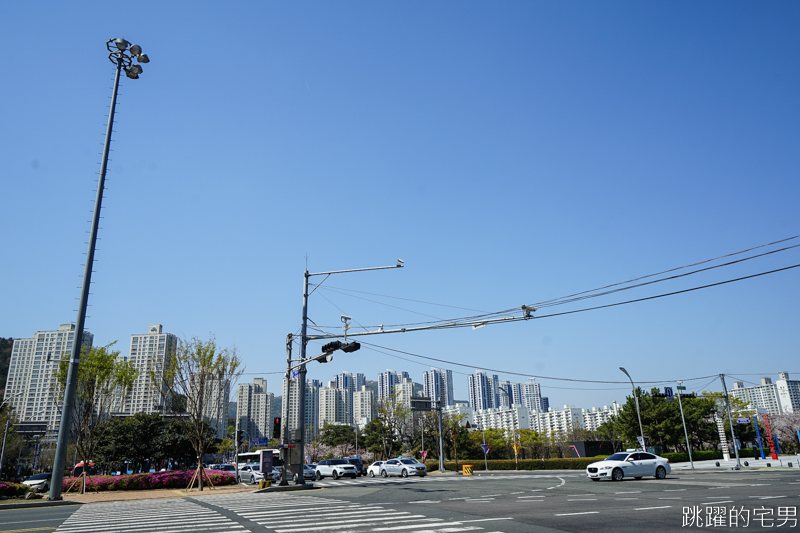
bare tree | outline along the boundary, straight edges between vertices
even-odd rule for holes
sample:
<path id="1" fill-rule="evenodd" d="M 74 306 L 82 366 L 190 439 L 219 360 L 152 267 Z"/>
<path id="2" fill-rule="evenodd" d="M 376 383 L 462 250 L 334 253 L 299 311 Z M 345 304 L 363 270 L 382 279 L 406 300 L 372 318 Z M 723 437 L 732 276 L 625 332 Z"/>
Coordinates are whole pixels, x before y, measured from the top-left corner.
<path id="1" fill-rule="evenodd" d="M 81 478 L 81 494 L 85 491 L 86 474 L 97 446 L 105 434 L 109 426 L 104 423 L 115 408 L 119 410 L 129 393 L 138 373 L 131 363 L 118 359 L 119 351 L 110 349 L 116 342 L 97 348 L 85 346 L 82 347 L 75 394 L 75 403 L 70 433 L 84 466 Z M 59 385 L 59 396 L 63 399 L 63 392 L 67 377 L 69 362 L 67 358 L 61 358 L 56 378 Z"/>
<path id="2" fill-rule="evenodd" d="M 197 469 L 189 487 L 197 480 L 199 489 L 203 491 L 203 480 L 211 481 L 203 467 L 202 458 L 214 443 L 213 423 L 222 424 L 227 428 L 227 404 L 230 388 L 244 370 L 236 348 L 218 348 L 213 334 L 207 341 L 196 338 L 179 340 L 177 349 L 167 354 L 164 369 L 152 368 L 150 382 L 155 391 L 161 395 L 164 408 L 174 416 L 195 450 L 198 460 Z M 173 398 L 181 398 L 182 402 L 174 402 Z"/>

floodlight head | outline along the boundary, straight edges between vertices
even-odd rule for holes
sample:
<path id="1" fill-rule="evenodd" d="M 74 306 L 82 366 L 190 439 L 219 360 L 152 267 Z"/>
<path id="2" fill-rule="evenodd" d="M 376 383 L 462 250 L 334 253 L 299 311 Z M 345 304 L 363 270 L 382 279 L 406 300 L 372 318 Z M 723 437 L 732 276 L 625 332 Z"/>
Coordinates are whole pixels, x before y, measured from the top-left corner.
<path id="1" fill-rule="evenodd" d="M 114 43 L 119 50 L 121 51 L 125 51 L 128 47 L 131 44 L 123 38 L 117 38 Z"/>
<path id="2" fill-rule="evenodd" d="M 140 75 L 143 71 L 142 67 L 139 65 L 133 64 L 128 70 L 138 75 L 139 73 Z"/>
<path id="3" fill-rule="evenodd" d="M 137 55 L 137 61 L 140 63 L 149 63 L 149 56 L 148 58 L 147 54 L 141 53 Z"/>
<path id="4" fill-rule="evenodd" d="M 131 79 L 137 79 L 139 78 L 138 74 L 131 69 L 127 69 L 129 70 L 126 70 L 126 76 Z"/>
<path id="5" fill-rule="evenodd" d="M 135 44 L 130 47 L 130 51 L 131 55 L 136 56 L 137 56 L 142 53 L 142 48 L 138 45 Z"/>

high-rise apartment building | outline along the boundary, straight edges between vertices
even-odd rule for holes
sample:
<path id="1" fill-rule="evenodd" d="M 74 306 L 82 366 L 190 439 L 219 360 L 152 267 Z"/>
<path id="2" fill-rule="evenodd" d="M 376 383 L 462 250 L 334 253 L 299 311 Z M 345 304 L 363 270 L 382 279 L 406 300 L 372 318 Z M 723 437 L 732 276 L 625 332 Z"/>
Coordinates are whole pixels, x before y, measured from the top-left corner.
<path id="1" fill-rule="evenodd" d="M 442 407 L 446 406 L 453 405 L 454 401 L 453 386 L 453 378 L 451 370 L 444 370 L 432 367 L 431 370 L 423 373 L 423 396 L 428 397 L 435 402 L 440 401 Z"/>
<path id="2" fill-rule="evenodd" d="M 793 412 L 800 412 L 800 380 L 791 380 L 788 372 L 779 372 L 779 378 L 774 384 L 770 377 L 762 377 L 759 385 L 745 387 L 743 381 L 734 381 L 732 389 L 729 389 L 729 396 L 742 400 L 761 413 L 774 415 Z"/>
<path id="3" fill-rule="evenodd" d="M 379 373 L 378 386 L 378 401 L 384 401 L 390 398 L 395 391 L 395 386 L 405 378 L 410 378 L 408 371 L 399 373 L 388 369 L 385 373 Z"/>
<path id="4" fill-rule="evenodd" d="M 469 376 L 469 383 L 470 405 L 475 412 L 498 407 L 499 403 L 498 392 L 499 379 L 497 375 L 488 376 L 484 371 L 478 371 L 474 374 Z"/>
<path id="5" fill-rule="evenodd" d="M 521 405 L 516 405 L 513 407 L 505 407 L 488 409 L 474 412 L 473 415 L 474 424 L 478 427 L 486 429 L 492 428 L 505 430 L 509 434 L 520 429 L 531 429 L 529 413 L 527 409 Z"/>
<path id="6" fill-rule="evenodd" d="M 411 407 L 411 399 L 422 395 L 423 388 L 422 384 L 416 383 L 410 378 L 406 377 L 399 383 L 395 384 L 395 392 L 397 396 L 397 402 L 402 404 L 409 408 Z"/>
<path id="7" fill-rule="evenodd" d="M 283 410 L 282 425 L 282 435 L 288 426 L 290 440 L 295 439 L 295 431 L 299 426 L 300 419 L 299 404 L 299 377 L 288 380 L 284 377 L 283 384 L 282 406 Z M 305 389 L 305 404 L 304 423 L 305 427 L 304 442 L 309 443 L 314 440 L 318 433 L 319 411 L 319 397 L 320 383 L 316 380 L 306 380 Z"/>
<path id="8" fill-rule="evenodd" d="M 190 374 L 189 381 L 187 404 L 196 407 L 201 414 L 203 420 L 207 422 L 215 431 L 215 436 L 220 439 L 226 436 L 230 394 L 230 380 L 217 377 L 210 374 Z"/>
<path id="9" fill-rule="evenodd" d="M 583 409 L 583 426 L 586 430 L 595 431 L 604 423 L 609 421 L 612 416 L 619 416 L 620 407 L 615 400 L 612 406 L 603 406 L 602 409 L 595 407 L 588 409 Z"/>
<path id="10" fill-rule="evenodd" d="M 319 413 L 318 426 L 321 431 L 328 424 L 334 425 L 349 424 L 348 417 L 348 398 L 352 399 L 352 395 L 350 395 L 348 390 L 334 386 L 327 386 L 318 389 L 319 407 Z M 335 385 L 335 382 L 329 382 L 329 385 Z"/>
<path id="11" fill-rule="evenodd" d="M 546 412 L 530 412 L 530 428 L 540 433 L 568 433 L 575 429 L 584 429 L 584 421 L 583 410 L 570 405 L 566 405 L 563 410 L 554 410 Z"/>
<path id="12" fill-rule="evenodd" d="M 360 373 L 355 374 L 344 372 L 335 376 L 335 387 L 345 391 L 346 410 L 345 419 L 347 424 L 352 424 L 354 416 L 353 395 L 356 391 L 361 389 L 366 383 L 365 375 Z"/>
<path id="13" fill-rule="evenodd" d="M 70 356 L 74 342 L 75 324 L 66 323 L 59 325 L 58 330 L 40 331 L 35 332 L 32 338 L 14 339 L 5 389 L 4 399 L 15 412 L 20 421 L 34 421 L 47 423 L 49 436 L 57 432 L 60 421 L 60 405 L 57 406 L 59 387 L 56 381 L 56 374 L 61 360 Z M 93 334 L 84 330 L 82 341 L 84 346 L 92 346 Z"/>
<path id="14" fill-rule="evenodd" d="M 274 404 L 274 394 L 267 391 L 267 381 L 263 378 L 254 378 L 253 383 L 243 383 L 238 385 L 238 392 L 236 416 L 236 422 L 237 430 L 243 430 L 245 438 L 272 438 L 272 423 Z"/>
<path id="15" fill-rule="evenodd" d="M 376 403 L 374 391 L 365 384 L 360 390 L 356 391 L 353 395 L 354 419 L 354 423 L 363 427 L 373 419 L 375 415 L 375 407 Z"/>
<path id="16" fill-rule="evenodd" d="M 164 414 L 169 411 L 169 406 L 163 404 L 167 394 L 164 380 L 166 369 L 167 355 L 177 349 L 177 337 L 173 334 L 164 332 L 161 324 L 150 324 L 147 333 L 131 335 L 128 360 L 138 372 L 130 393 L 125 401 L 121 410 L 123 414 L 128 415 L 139 413 L 153 414 L 152 413 Z"/>
<path id="17" fill-rule="evenodd" d="M 527 382 L 521 385 L 521 393 L 522 401 L 521 403 L 531 411 L 547 411 L 541 392 L 540 384 L 535 381 L 535 378 L 529 378 Z"/>

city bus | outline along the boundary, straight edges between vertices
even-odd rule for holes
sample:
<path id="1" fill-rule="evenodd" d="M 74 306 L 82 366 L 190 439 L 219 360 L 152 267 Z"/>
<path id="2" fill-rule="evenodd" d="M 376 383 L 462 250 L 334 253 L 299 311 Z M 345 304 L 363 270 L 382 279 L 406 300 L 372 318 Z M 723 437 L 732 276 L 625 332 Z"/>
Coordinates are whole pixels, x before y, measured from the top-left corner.
<path id="1" fill-rule="evenodd" d="M 276 449 L 265 449 L 249 452 L 242 452 L 237 455 L 237 463 L 240 468 L 246 464 L 251 463 L 259 463 L 260 461 L 262 451 L 271 451 L 273 455 L 273 466 L 282 466 L 282 461 L 280 458 L 280 450 Z"/>

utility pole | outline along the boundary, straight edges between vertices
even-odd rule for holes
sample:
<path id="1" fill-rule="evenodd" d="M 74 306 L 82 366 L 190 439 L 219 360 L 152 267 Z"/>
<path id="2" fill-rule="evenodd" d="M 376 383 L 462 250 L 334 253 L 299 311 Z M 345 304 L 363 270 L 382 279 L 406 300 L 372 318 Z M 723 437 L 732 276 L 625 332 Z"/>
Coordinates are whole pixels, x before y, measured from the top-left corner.
<path id="1" fill-rule="evenodd" d="M 741 468 L 740 458 L 738 452 L 738 448 L 734 431 L 733 420 L 731 415 L 730 404 L 728 393 L 724 378 L 724 374 L 719 374 L 722 383 L 725 396 L 726 405 L 731 433 L 734 451 L 736 456 L 737 463 L 736 470 L 742 469 Z"/>
<path id="2" fill-rule="evenodd" d="M 683 426 L 685 435 L 690 462 L 691 468 L 694 469 L 694 467 L 691 452 L 691 447 L 688 436 L 688 433 L 685 421 L 681 398 L 682 392 L 680 392 L 686 388 L 682 386 L 682 382 L 680 379 L 677 383 L 677 388 L 679 403 Z"/>
<path id="3" fill-rule="evenodd" d="M 445 473 L 445 469 L 443 453 L 443 438 L 442 417 L 442 413 L 441 400 L 437 401 L 438 407 L 438 413 L 439 435 L 439 469 L 441 473 Z M 455 439 L 454 441 L 454 451 L 455 449 Z"/>
<path id="4" fill-rule="evenodd" d="M 289 333 L 286 340 L 287 360 L 287 370 L 285 375 L 286 387 L 286 391 L 285 398 L 282 399 L 282 411 L 283 435 L 284 453 L 283 457 L 284 461 L 282 468 L 280 486 L 284 486 L 288 485 L 287 474 L 288 457 L 289 451 L 288 445 L 289 441 L 288 416 L 288 406 L 291 395 L 291 376 L 292 348 L 293 334 Z"/>

